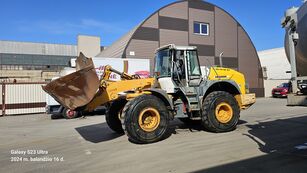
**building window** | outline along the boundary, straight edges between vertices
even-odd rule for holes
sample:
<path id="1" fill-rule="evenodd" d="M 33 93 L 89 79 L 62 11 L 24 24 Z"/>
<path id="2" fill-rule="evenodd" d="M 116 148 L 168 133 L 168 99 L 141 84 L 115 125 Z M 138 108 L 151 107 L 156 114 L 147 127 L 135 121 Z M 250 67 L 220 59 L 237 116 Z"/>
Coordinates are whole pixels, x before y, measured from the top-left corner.
<path id="1" fill-rule="evenodd" d="M 194 34 L 205 35 L 209 36 L 207 35 L 209 35 L 209 24 L 207 23 L 194 22 Z"/>

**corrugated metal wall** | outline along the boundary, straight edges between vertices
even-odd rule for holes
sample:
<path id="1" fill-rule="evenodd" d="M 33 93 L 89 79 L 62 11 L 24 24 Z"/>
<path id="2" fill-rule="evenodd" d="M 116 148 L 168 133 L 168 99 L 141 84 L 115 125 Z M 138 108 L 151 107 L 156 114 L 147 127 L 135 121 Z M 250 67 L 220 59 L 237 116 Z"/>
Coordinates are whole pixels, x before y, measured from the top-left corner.
<path id="1" fill-rule="evenodd" d="M 46 93 L 42 90 L 41 85 L 43 85 L 43 83 L 23 83 L 17 84 L 11 83 L 9 84 L 5 84 L 5 115 L 27 114 L 32 113 L 38 113 L 45 112 L 46 98 Z"/>
<path id="2" fill-rule="evenodd" d="M 31 54 L 48 55 L 52 55 L 71 56 L 77 56 L 77 46 L 75 45 L 54 44 L 38 43 L 23 42 L 5 41 L 0 41 L 0 53 L 19 54 Z"/>
<path id="3" fill-rule="evenodd" d="M 0 84 L 0 103 L 2 106 L 2 86 Z M 1 105 L 0 114 L 1 116 L 2 114 L 2 107 Z"/>
<path id="4" fill-rule="evenodd" d="M 75 56 L 69 56 L 49 55 L 45 55 L 25 54 L 14 54 L 0 53 L 0 65 L 33 65 L 31 66 L 39 65 L 43 65 L 47 66 L 47 65 L 51 66 L 55 65 L 62 66 L 68 66 L 70 59 L 75 58 Z"/>

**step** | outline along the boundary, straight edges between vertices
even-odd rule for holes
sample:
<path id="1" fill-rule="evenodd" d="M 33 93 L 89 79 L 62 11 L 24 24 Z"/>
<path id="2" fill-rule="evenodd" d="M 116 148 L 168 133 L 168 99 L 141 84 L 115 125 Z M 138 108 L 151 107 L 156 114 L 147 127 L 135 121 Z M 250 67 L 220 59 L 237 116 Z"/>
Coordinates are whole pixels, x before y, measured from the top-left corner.
<path id="1" fill-rule="evenodd" d="M 186 96 L 197 96 L 197 93 L 186 93 Z"/>
<path id="2" fill-rule="evenodd" d="M 194 120 L 201 120 L 201 117 L 192 117 L 189 119 Z"/>
<path id="3" fill-rule="evenodd" d="M 190 104 L 189 107 L 190 110 L 193 111 L 200 110 L 199 105 L 197 104 Z"/>

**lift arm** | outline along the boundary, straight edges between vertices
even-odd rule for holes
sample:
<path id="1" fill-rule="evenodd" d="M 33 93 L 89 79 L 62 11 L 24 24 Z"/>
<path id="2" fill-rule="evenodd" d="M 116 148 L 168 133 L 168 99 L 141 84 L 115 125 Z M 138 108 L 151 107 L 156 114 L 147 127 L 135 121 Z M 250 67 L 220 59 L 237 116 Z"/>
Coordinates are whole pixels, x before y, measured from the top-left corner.
<path id="1" fill-rule="evenodd" d="M 139 79 L 139 76 L 135 75 L 129 75 L 123 72 L 120 72 L 114 69 L 110 65 L 105 66 L 104 72 L 99 81 L 94 65 L 91 58 L 87 58 L 82 54 L 76 59 L 77 70 L 79 70 L 75 72 L 55 80 L 44 86 L 42 88 L 63 106 L 72 110 L 81 109 L 87 111 L 92 111 L 99 106 L 118 98 L 122 92 L 129 91 L 138 92 L 145 88 L 150 88 L 154 82 L 154 78 L 143 79 Z M 120 81 L 113 81 L 109 80 L 112 72 L 120 75 L 122 80 Z"/>

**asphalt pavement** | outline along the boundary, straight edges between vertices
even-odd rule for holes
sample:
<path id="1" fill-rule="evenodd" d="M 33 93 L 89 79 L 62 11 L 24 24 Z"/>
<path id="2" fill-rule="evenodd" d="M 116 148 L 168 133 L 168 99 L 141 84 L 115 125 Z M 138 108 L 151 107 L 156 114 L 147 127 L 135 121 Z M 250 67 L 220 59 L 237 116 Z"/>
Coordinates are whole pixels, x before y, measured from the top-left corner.
<path id="1" fill-rule="evenodd" d="M 176 119 L 172 122 L 173 134 L 166 139 L 157 143 L 142 145 L 131 143 L 125 135 L 118 135 L 108 128 L 103 115 L 90 116 L 71 120 L 60 119 L 51 120 L 49 115 L 40 114 L 0 117 L 0 172 L 100 172 L 116 172 L 120 173 L 129 172 L 137 173 L 148 172 L 204 172 L 213 173 L 228 172 L 226 173 L 238 172 L 242 173 L 247 172 L 275 172 L 279 173 L 288 172 L 298 173 L 307 171 L 307 107 L 286 107 L 286 99 L 265 98 L 267 99 L 257 99 L 257 103 L 247 110 L 242 112 L 240 123 L 235 131 L 221 134 L 206 132 L 199 126 L 187 126 Z"/>

